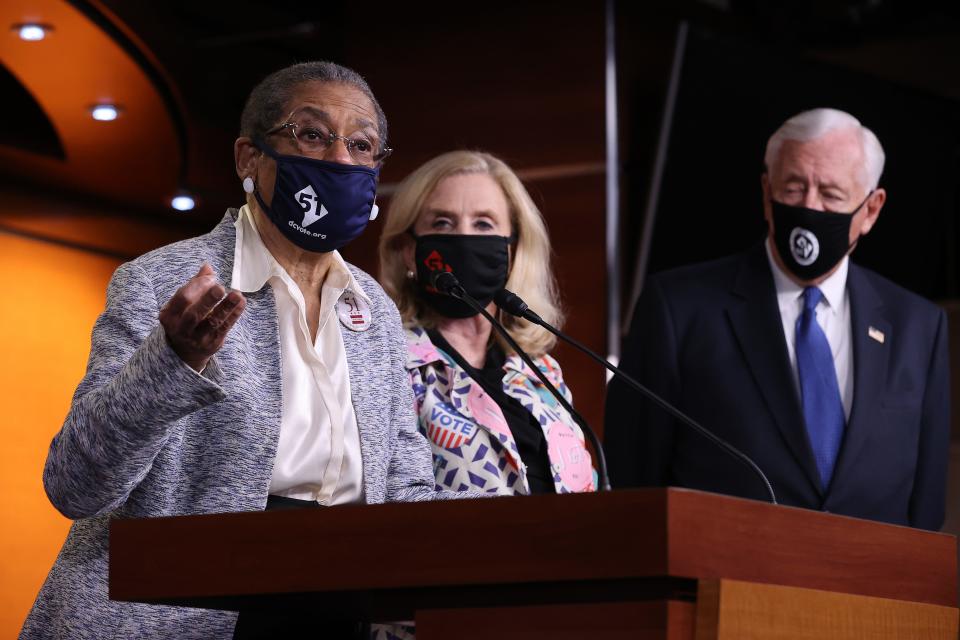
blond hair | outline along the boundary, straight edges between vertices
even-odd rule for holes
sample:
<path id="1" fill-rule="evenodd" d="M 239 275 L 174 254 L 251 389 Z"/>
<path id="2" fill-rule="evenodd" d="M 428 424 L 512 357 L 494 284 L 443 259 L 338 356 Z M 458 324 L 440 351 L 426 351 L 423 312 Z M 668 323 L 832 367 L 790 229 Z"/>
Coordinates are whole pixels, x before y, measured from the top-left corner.
<path id="1" fill-rule="evenodd" d="M 517 238 L 506 287 L 521 297 L 547 322 L 557 327 L 561 326 L 562 320 L 557 286 L 550 264 L 552 252 L 544 219 L 516 174 L 501 160 L 487 153 L 463 150 L 445 153 L 432 159 L 411 173 L 399 186 L 391 200 L 379 244 L 380 283 L 397 305 L 405 326 L 434 327 L 437 317 L 425 306 L 417 294 L 416 281 L 407 277 L 402 251 L 404 244 L 413 240 L 410 233 L 427 199 L 442 180 L 450 176 L 475 173 L 488 175 L 500 186 L 509 204 L 512 229 Z M 543 328 L 502 312 L 499 316 L 511 335 L 524 350 L 535 356 L 546 354 L 555 345 L 555 337 Z M 508 352 L 510 347 L 501 342 Z"/>

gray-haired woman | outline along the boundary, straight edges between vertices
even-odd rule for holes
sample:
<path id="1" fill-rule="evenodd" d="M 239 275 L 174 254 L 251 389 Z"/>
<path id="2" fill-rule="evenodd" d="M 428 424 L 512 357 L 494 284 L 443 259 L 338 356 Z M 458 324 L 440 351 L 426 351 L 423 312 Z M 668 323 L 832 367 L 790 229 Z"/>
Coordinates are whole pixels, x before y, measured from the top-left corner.
<path id="1" fill-rule="evenodd" d="M 236 613 L 117 602 L 107 597 L 107 538 L 110 519 L 253 510 L 289 505 L 310 506 L 451 497 L 435 490 L 430 447 L 419 431 L 405 369 L 406 345 L 397 310 L 372 278 L 344 261 L 336 250 L 357 237 L 376 214 L 375 196 L 380 164 L 388 154 L 386 118 L 365 81 L 352 70 L 323 61 L 285 67 L 262 81 L 249 96 L 234 149 L 237 173 L 246 194 L 246 206 L 229 210 L 211 233 L 155 250 L 119 267 L 110 283 L 105 310 L 95 325 L 88 368 L 62 429 L 53 439 L 44 471 L 45 489 L 56 508 L 75 522 L 22 630 L 21 638 L 71 637 L 230 638 L 235 633 Z M 319 623 L 318 630 L 349 636 L 351 631 Z"/>

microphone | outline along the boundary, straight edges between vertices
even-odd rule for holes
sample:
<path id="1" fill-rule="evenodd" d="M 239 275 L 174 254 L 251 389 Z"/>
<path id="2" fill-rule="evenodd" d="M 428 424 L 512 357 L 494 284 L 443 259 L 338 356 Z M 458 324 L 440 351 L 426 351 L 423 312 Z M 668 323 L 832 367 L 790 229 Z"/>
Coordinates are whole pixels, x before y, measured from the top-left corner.
<path id="1" fill-rule="evenodd" d="M 581 428 L 595 450 L 600 491 L 611 491 L 605 456 L 600 442 L 595 433 L 585 420 L 547 378 L 526 352 L 519 346 L 503 325 L 494 317 L 475 299 L 467 293 L 453 273 L 442 271 L 432 273 L 431 280 L 434 287 L 440 292 L 460 300 L 482 315 L 514 350 L 534 373 L 548 390 Z"/>
<path id="2" fill-rule="evenodd" d="M 514 316 L 520 317 L 539 325 L 544 326 L 545 323 L 540 316 L 530 309 L 526 302 L 516 294 L 506 289 L 502 289 L 494 295 L 494 300 L 498 307 Z"/>
<path id="3" fill-rule="evenodd" d="M 431 285 L 438 291 L 443 294 L 456 298 L 461 299 L 466 293 L 462 286 L 452 272 L 444 271 L 435 271 L 431 273 Z"/>
<path id="4" fill-rule="evenodd" d="M 618 376 L 665 411 L 704 437 L 732 457 L 752 470 L 763 482 L 772 504 L 777 504 L 775 493 L 767 477 L 755 462 L 744 453 L 692 419 L 677 408 L 575 339 L 566 335 L 545 321 L 537 314 L 517 295 L 504 288 L 493 297 L 498 307 L 510 314 L 527 320 L 546 329 L 559 338 L 570 344 L 596 361 Z"/>

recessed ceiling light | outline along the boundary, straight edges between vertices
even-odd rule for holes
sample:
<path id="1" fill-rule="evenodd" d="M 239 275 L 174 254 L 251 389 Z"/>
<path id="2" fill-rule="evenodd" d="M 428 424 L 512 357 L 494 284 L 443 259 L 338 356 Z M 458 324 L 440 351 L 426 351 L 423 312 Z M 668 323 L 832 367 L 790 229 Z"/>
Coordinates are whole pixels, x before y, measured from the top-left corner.
<path id="1" fill-rule="evenodd" d="M 195 208 L 196 204 L 194 198 L 188 195 L 182 194 L 171 199 L 171 206 L 178 211 L 189 211 Z"/>
<path id="2" fill-rule="evenodd" d="M 116 120 L 119 115 L 119 109 L 117 106 L 110 104 L 99 104 L 91 108 L 91 115 L 94 120 L 101 121 L 111 121 Z"/>
<path id="3" fill-rule="evenodd" d="M 52 29 L 49 25 L 34 23 L 25 23 L 13 25 L 13 30 L 17 32 L 18 36 L 25 41 L 38 41 L 43 40 Z"/>

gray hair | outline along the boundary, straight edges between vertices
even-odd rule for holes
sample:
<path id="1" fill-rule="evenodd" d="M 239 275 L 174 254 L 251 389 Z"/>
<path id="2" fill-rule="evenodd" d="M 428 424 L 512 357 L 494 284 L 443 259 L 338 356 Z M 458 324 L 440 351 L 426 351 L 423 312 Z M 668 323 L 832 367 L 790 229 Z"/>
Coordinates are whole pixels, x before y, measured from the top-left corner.
<path id="1" fill-rule="evenodd" d="M 250 93 L 241 116 L 240 137 L 264 137 L 267 131 L 278 124 L 281 119 L 288 115 L 286 111 L 294 89 L 307 82 L 314 81 L 343 84 L 356 88 L 369 98 L 376 112 L 378 133 L 381 147 L 387 147 L 387 123 L 384 113 L 366 81 L 355 71 L 335 63 L 326 61 L 312 61 L 292 65 L 272 73 L 262 80 Z"/>
<path id="2" fill-rule="evenodd" d="M 885 153 L 876 135 L 851 114 L 836 109 L 826 108 L 818 108 L 800 113 L 786 120 L 769 139 L 767 143 L 764 162 L 768 171 L 772 169 L 774 162 L 778 159 L 781 146 L 785 140 L 804 142 L 815 140 L 834 130 L 853 129 L 858 133 L 864 158 L 862 177 L 863 186 L 869 191 L 876 189 L 884 167 Z"/>

